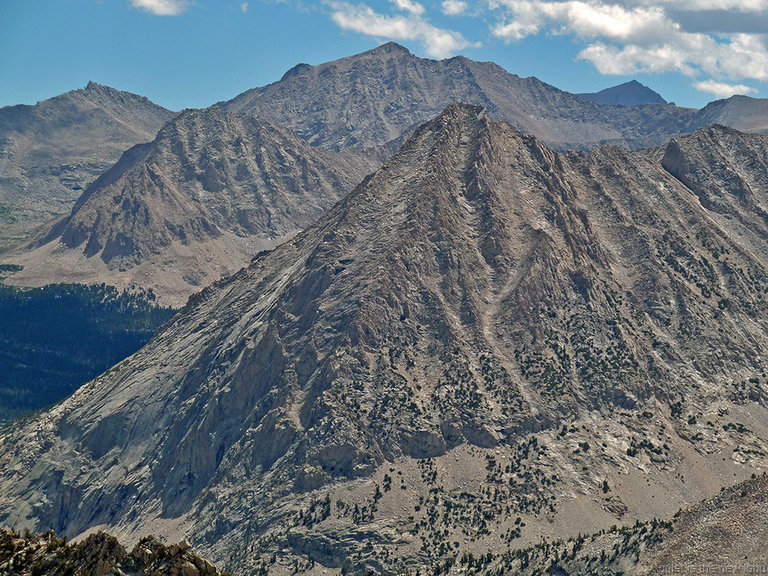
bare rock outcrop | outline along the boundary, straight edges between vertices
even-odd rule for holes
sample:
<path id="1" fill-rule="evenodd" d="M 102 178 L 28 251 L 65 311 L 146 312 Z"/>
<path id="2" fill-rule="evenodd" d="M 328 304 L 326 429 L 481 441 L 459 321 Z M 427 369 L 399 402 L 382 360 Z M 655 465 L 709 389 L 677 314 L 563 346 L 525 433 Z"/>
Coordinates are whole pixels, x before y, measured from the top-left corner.
<path id="1" fill-rule="evenodd" d="M 196 553 L 186 541 L 169 546 L 152 536 L 142 538 L 129 554 L 116 538 L 103 532 L 97 532 L 78 542 L 69 542 L 59 537 L 52 531 L 35 535 L 30 534 L 20 535 L 8 530 L 0 529 L 0 576 L 20 576 L 44 574 L 48 576 L 65 576 L 69 574 L 90 574 L 94 576 L 122 575 L 127 576 L 219 576 L 225 575 L 210 561 Z"/>

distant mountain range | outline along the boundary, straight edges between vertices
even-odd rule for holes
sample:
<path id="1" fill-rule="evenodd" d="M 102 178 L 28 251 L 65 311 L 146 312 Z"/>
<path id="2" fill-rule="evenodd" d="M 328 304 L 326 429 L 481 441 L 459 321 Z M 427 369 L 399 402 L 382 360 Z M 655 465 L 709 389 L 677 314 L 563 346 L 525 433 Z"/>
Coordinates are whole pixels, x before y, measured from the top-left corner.
<path id="1" fill-rule="evenodd" d="M 126 149 L 135 144 L 151 140 L 162 125 L 176 114 L 154 104 L 146 98 L 90 82 L 84 89 L 72 91 L 32 106 L 22 105 L 0 108 L 0 250 L 27 237 L 30 231 L 49 220 L 70 210 L 74 202 L 91 182 L 114 163 Z"/>
<path id="2" fill-rule="evenodd" d="M 590 149 L 610 142 L 635 147 L 662 145 L 670 138 L 715 122 L 755 133 L 768 131 L 768 105 L 764 100 L 738 96 L 715 102 L 699 111 L 667 105 L 658 94 L 634 81 L 593 94 L 572 95 L 533 78 L 521 78 L 490 62 L 476 62 L 460 57 L 437 61 L 419 58 L 400 45 L 389 43 L 367 52 L 316 66 L 300 64 L 287 72 L 279 82 L 244 92 L 219 106 L 292 128 L 310 144 L 336 151 L 347 150 L 366 151 L 382 160 L 395 151 L 417 125 L 432 118 L 453 101 L 485 106 L 493 118 L 505 120 L 557 149 Z M 33 105 L 0 108 L 0 250 L 19 243 L 44 222 L 69 212 L 76 198 L 132 145 L 152 141 L 160 127 L 175 115 L 142 97 L 92 83 L 84 88 Z"/>
<path id="3" fill-rule="evenodd" d="M 715 103 L 701 111 L 656 103 L 646 103 L 655 93 L 634 82 L 593 95 L 601 103 L 591 102 L 581 96 L 562 91 L 533 77 L 521 78 L 490 62 L 476 62 L 460 56 L 440 61 L 418 58 L 398 44 L 388 43 L 367 52 L 316 66 L 300 64 L 287 72 L 279 82 L 247 91 L 221 105 L 229 110 L 260 116 L 294 128 L 298 134 L 314 145 L 336 150 L 362 150 L 389 145 L 386 150 L 394 151 L 415 126 L 434 117 L 445 107 L 455 101 L 485 106 L 492 118 L 506 121 L 557 149 L 591 149 L 604 144 L 622 144 L 633 148 L 662 145 L 671 138 L 713 123 L 719 123 L 743 130 L 761 132 L 768 130 L 768 106 L 765 100 L 737 97 Z M 636 99 L 643 102 L 619 108 L 604 104 L 634 104 Z"/>
<path id="4" fill-rule="evenodd" d="M 577 95 L 585 99 L 599 104 L 610 105 L 621 105 L 625 106 L 630 105 L 653 104 L 669 104 L 658 93 L 634 80 L 593 93 L 581 93 Z"/>
<path id="5" fill-rule="evenodd" d="M 672 107 L 642 106 L 618 110 L 598 105 L 544 83 L 535 78 L 521 78 L 490 62 L 475 62 L 461 56 L 441 61 L 418 58 L 400 45 L 389 43 L 367 52 L 316 66 L 301 64 L 288 71 L 279 82 L 248 91 L 221 105 L 231 110 L 269 118 L 278 123 L 290 126 L 312 144 L 336 150 L 376 148 L 397 139 L 423 122 L 432 118 L 453 101 L 485 106 L 493 118 L 504 120 L 558 148 L 590 148 L 609 142 L 625 143 L 634 146 L 660 144 L 671 136 L 689 131 L 693 124 L 694 111 Z"/>
<path id="6" fill-rule="evenodd" d="M 671 518 L 676 511 L 768 468 L 767 307 L 768 138 L 714 125 L 655 149 L 631 151 L 618 147 L 560 154 L 475 106 L 455 104 L 416 130 L 393 157 L 308 229 L 235 274 L 192 297 L 184 310 L 147 346 L 52 409 L 5 432 L 0 440 L 0 524 L 52 528 L 71 536 L 100 525 L 122 535 L 156 532 L 191 534 L 198 547 L 233 571 L 277 574 L 315 570 L 397 572 L 428 566 L 435 575 L 472 554 L 502 554 L 542 543 L 654 518 Z"/>

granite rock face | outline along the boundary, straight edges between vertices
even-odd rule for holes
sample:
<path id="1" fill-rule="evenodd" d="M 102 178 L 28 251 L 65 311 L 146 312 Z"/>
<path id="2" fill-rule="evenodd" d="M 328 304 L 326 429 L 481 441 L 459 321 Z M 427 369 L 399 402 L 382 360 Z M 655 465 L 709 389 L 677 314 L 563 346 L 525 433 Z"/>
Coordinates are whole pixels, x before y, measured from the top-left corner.
<path id="1" fill-rule="evenodd" d="M 616 146 L 561 155 L 476 106 L 454 105 L 417 130 L 396 155 L 313 225 L 241 271 L 194 296 L 173 322 L 142 350 L 49 411 L 4 432 L 0 440 L 0 523 L 78 534 L 99 525 L 125 536 L 151 532 L 190 534 L 197 547 L 228 569 L 279 574 L 349 570 L 396 571 L 455 562 L 462 554 L 497 553 L 655 517 L 664 518 L 768 467 L 768 368 L 763 352 L 768 344 L 767 257 L 759 214 L 746 215 L 764 204 L 768 190 L 760 186 L 766 138 L 719 128 L 702 130 L 657 149 L 632 152 Z M 750 187 L 741 194 L 731 181 L 734 172 Z M 706 156 L 717 156 L 722 165 L 696 166 Z M 729 182 L 716 198 L 712 182 Z"/>

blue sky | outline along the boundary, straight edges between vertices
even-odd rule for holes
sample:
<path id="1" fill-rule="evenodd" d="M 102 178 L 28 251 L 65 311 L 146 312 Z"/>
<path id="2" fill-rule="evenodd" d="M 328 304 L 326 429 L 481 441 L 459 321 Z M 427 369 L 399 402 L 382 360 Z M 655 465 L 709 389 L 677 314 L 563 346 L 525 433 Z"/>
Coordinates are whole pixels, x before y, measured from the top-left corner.
<path id="1" fill-rule="evenodd" d="M 316 64 L 367 50 L 387 40 L 396 40 L 421 57 L 441 58 L 461 54 L 476 60 L 490 60 L 521 76 L 535 76 L 562 89 L 574 92 L 594 91 L 635 78 L 681 106 L 700 107 L 714 99 L 736 93 L 768 97 L 768 0 L 479 0 L 317 0 L 215 0 L 0 0 L 0 106 L 34 102 L 83 86 L 90 80 L 143 95 L 168 108 L 203 107 L 277 80 L 298 61 Z"/>

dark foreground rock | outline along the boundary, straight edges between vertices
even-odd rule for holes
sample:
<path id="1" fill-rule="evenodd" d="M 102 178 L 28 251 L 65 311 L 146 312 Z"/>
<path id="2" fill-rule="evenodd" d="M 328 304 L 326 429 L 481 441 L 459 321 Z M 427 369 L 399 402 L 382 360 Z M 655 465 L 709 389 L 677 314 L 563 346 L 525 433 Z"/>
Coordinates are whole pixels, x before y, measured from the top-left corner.
<path id="1" fill-rule="evenodd" d="M 142 538 L 129 553 L 115 537 L 103 532 L 93 533 L 81 542 L 69 543 L 52 531 L 34 535 L 28 533 L 23 535 L 7 530 L 0 530 L 0 575 L 6 576 L 38 575 L 57 576 L 80 575 L 103 576 L 111 575 L 174 576 L 220 576 L 225 575 L 213 563 L 194 552 L 186 540 L 176 544 L 168 545 L 153 536 Z"/>

